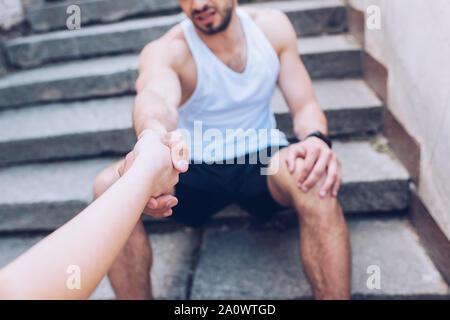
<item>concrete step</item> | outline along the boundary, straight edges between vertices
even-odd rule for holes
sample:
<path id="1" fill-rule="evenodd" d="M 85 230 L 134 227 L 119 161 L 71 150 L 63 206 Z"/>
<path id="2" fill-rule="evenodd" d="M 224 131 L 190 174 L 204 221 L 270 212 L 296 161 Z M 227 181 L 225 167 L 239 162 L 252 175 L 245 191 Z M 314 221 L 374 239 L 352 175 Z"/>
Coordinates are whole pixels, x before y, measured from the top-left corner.
<path id="1" fill-rule="evenodd" d="M 327 117 L 329 133 L 331 137 L 358 136 L 375 133 L 380 130 L 383 104 L 363 80 L 359 79 L 329 79 L 325 80 L 317 80 L 313 81 L 313 89 L 320 105 Z M 291 140 L 295 138 L 292 119 L 290 112 L 280 90 L 276 90 L 272 99 L 271 105 L 276 115 L 277 125 L 287 136 Z"/>
<path id="2" fill-rule="evenodd" d="M 129 93 L 134 91 L 134 84 L 137 74 L 138 56 L 133 54 L 113 57 L 106 57 L 51 65 L 36 69 L 11 73 L 6 77 L 0 80 L 0 109 L 9 108 L 37 103 L 91 98 Z M 298 44 L 301 55 L 309 72 L 313 78 L 332 78 L 355 77 L 361 75 L 361 62 L 360 58 L 361 48 L 351 36 L 345 35 L 334 35 L 300 39 Z"/>
<path id="3" fill-rule="evenodd" d="M 126 1 L 116 0 L 86 0 L 76 2 L 72 1 L 49 4 L 34 7 L 26 12 L 26 20 L 34 32 L 44 32 L 56 29 L 66 29 L 66 21 L 69 16 L 66 12 L 67 8 L 70 4 L 78 4 L 81 10 L 81 27 L 100 23 L 105 24 L 120 21 L 129 18 L 148 16 L 155 16 L 180 11 L 179 0 L 130 0 Z M 339 0 L 311 0 L 307 1 L 286 1 L 270 2 L 272 6 L 280 7 L 288 11 L 292 8 L 300 6 L 306 10 L 315 11 L 319 11 L 306 16 L 312 18 L 319 16 L 324 29 L 322 30 L 341 30 L 346 27 L 344 4 Z M 239 3 L 243 4 L 253 2 L 269 2 L 265 0 L 246 0 Z M 303 6 L 300 2 L 304 2 Z"/>
<path id="4" fill-rule="evenodd" d="M 214 229 L 206 230 L 195 273 L 190 298 L 195 299 L 308 299 L 313 297 L 300 261 L 297 228 L 281 231 L 268 230 L 226 230 Z M 450 298 L 448 287 L 423 248 L 418 242 L 418 237 L 408 222 L 402 218 L 376 218 L 372 216 L 368 218 L 352 217 L 347 219 L 352 249 L 352 297 L 358 299 L 403 299 Z M 367 270 L 371 265 L 380 270 L 380 289 L 368 289 L 367 282 L 373 271 Z"/>
<path id="5" fill-rule="evenodd" d="M 185 18 L 183 13 L 174 15 L 134 20 L 105 25 L 83 28 L 79 30 L 68 30 L 37 35 L 11 40 L 5 43 L 5 53 L 11 66 L 22 68 L 32 67 L 53 62 L 122 53 L 138 52 L 148 43 L 158 38 L 178 22 Z M 290 17 L 299 36 L 314 35 L 325 33 L 345 31 L 346 23 L 345 7 L 340 0 L 327 1 L 298 1 L 272 2 L 251 6 L 262 7 L 275 7 L 284 10 Z M 172 1 L 160 3 L 160 5 L 174 6 Z M 120 5 L 130 8 L 129 3 Z M 67 4 L 61 7 L 65 10 Z M 117 9 L 113 12 L 117 15 Z M 47 21 L 55 21 L 54 18 Z"/>
<path id="6" fill-rule="evenodd" d="M 168 233 L 150 235 L 154 254 L 154 267 L 151 275 L 155 298 L 162 299 L 309 299 L 312 295 L 299 258 L 298 233 L 295 228 L 281 231 L 261 229 L 224 229 L 209 228 L 205 230 L 194 231 L 190 229 Z M 347 217 L 352 249 L 352 297 L 358 299 L 420 299 L 433 298 L 450 299 L 448 287 L 420 244 L 416 233 L 407 220 L 400 217 L 353 217 Z M 0 236 L 0 267 L 5 265 L 42 238 L 41 236 L 27 237 L 16 235 Z M 111 299 L 115 298 L 108 280 L 105 278 L 90 299 Z M 380 289 L 369 289 L 366 282 L 371 275 L 367 272 L 368 266 L 378 266 L 380 271 Z M 193 284 L 190 286 L 189 275 L 194 272 Z"/>
<path id="7" fill-rule="evenodd" d="M 0 113 L 0 165 L 4 164 L 99 155 L 107 153 L 112 154 L 123 154 L 129 151 L 135 142 L 131 116 L 134 97 L 130 96 L 118 97 L 68 103 L 59 103 L 43 106 L 39 106 L 14 110 L 7 110 Z M 345 80 L 318 80 L 313 82 L 314 89 L 320 104 L 325 111 L 329 124 L 330 135 L 334 137 L 345 136 L 357 136 L 377 132 L 381 123 L 382 103 L 361 79 L 347 79 Z M 276 115 L 278 126 L 290 139 L 294 139 L 292 120 L 289 110 L 279 90 L 275 91 L 271 106 Z"/>
<path id="8" fill-rule="evenodd" d="M 0 200 L 0 231 L 37 230 L 51 230 L 59 226 L 85 207 L 92 200 L 92 183 L 97 173 L 116 159 L 110 158 L 95 159 L 26 165 L 10 167 L 0 169 L 0 189 L 2 193 Z M 342 161 L 343 167 L 343 183 L 340 193 L 340 198 L 345 213 L 390 211 L 395 210 L 403 210 L 407 208 L 409 199 L 408 182 L 408 174 L 401 164 L 387 153 L 376 151 L 369 141 L 354 141 L 342 142 L 336 141 L 334 149 Z M 157 220 L 164 223 L 171 220 Z"/>

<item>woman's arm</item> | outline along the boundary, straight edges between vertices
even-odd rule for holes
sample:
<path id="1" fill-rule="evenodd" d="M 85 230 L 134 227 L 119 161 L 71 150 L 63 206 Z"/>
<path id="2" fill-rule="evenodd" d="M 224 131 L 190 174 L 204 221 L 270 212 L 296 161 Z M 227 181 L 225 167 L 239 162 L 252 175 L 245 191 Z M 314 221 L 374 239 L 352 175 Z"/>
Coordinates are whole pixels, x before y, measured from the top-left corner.
<path id="1" fill-rule="evenodd" d="M 158 196 L 162 190 L 168 189 L 178 182 L 178 173 L 173 169 L 169 148 L 161 143 L 159 136 L 150 133 L 144 135 L 137 143 L 132 153 L 134 160 L 126 173 L 99 198 L 79 214 L 60 228 L 41 241 L 0 271 L 0 299 L 85 299 L 90 296 L 106 273 L 127 240 L 136 224 L 150 196 Z M 69 289 L 66 283 L 70 276 L 67 272 L 69 266 L 75 266 L 79 267 L 81 279 L 81 289 Z"/>

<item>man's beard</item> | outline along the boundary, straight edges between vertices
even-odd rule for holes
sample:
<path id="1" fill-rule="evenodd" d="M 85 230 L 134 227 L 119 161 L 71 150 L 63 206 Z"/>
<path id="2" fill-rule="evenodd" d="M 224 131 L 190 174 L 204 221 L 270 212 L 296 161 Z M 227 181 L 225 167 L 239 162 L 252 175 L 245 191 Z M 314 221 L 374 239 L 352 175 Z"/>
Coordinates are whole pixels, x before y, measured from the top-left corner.
<path id="1" fill-rule="evenodd" d="M 224 9 L 224 14 L 219 15 L 223 17 L 223 19 L 220 25 L 214 28 L 212 26 L 208 26 L 208 29 L 205 30 L 204 28 L 199 26 L 195 23 L 195 19 L 193 19 L 193 22 L 196 26 L 198 30 L 207 35 L 213 35 L 223 31 L 228 28 L 229 25 L 231 20 L 232 14 L 234 8 L 234 4 L 232 4 L 231 7 L 227 8 Z M 205 8 L 206 11 L 209 8 Z M 216 13 L 220 13 L 217 11 L 216 9 Z"/>

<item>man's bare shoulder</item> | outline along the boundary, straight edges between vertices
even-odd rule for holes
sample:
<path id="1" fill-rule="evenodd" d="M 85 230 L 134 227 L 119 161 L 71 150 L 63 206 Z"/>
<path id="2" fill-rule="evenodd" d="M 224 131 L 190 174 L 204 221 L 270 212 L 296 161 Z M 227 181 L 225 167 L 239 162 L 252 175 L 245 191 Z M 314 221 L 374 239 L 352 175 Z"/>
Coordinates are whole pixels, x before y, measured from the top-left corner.
<path id="1" fill-rule="evenodd" d="M 259 8 L 243 7 L 244 9 L 263 32 L 278 53 L 284 47 L 288 46 L 292 41 L 296 41 L 296 35 L 290 20 L 284 12 L 278 9 L 266 8 Z"/>
<path id="2" fill-rule="evenodd" d="M 146 67 L 150 65 L 163 65 L 171 67 L 175 69 L 180 66 L 182 66 L 185 61 L 191 57 L 190 50 L 185 38 L 180 24 L 177 24 L 168 31 L 161 37 L 147 44 L 140 53 L 139 63 L 140 67 Z"/>

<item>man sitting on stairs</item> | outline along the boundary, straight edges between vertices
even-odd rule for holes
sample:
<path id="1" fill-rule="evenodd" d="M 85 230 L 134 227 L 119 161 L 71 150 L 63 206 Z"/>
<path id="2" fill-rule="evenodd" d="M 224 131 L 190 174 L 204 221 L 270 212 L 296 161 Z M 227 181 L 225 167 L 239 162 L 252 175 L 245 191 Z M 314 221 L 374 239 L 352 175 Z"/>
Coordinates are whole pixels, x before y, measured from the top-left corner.
<path id="1" fill-rule="evenodd" d="M 141 52 L 133 116 L 134 128 L 138 137 L 145 130 L 152 130 L 162 136 L 171 131 L 169 144 L 174 159 L 189 153 L 192 164 L 187 172 L 182 174 L 176 188 L 149 200 L 144 213 L 159 218 L 171 216 L 188 225 L 197 226 L 230 203 L 236 203 L 257 219 L 266 220 L 282 208 L 294 208 L 298 216 L 300 232 L 300 251 L 304 268 L 315 299 L 348 299 L 350 295 L 350 248 L 347 228 L 337 196 L 341 181 L 340 161 L 331 149 L 331 143 L 327 137 L 327 121 L 314 95 L 310 78 L 299 57 L 296 33 L 286 15 L 278 10 L 241 8 L 235 0 L 180 0 L 180 6 L 188 18 L 172 28 L 159 39 L 148 44 Z M 149 273 L 152 265 L 152 252 L 144 226 L 140 220 L 108 274 L 117 299 L 151 299 L 152 295 Z M 293 117 L 295 133 L 300 142 L 289 145 L 284 134 L 276 130 L 275 118 L 269 106 L 276 84 L 280 87 Z M 125 164 L 123 160 L 103 170 L 97 177 L 94 184 L 94 196 L 98 197 L 119 178 L 119 173 Z M 228 132 L 241 129 L 240 133 L 252 131 L 265 132 L 270 139 L 260 139 L 255 135 L 240 134 L 228 136 Z M 181 172 L 185 171 L 188 164 L 182 161 L 175 167 Z M 260 154 L 271 156 L 270 163 L 261 159 Z M 187 143 L 179 132 L 183 132 Z"/>

